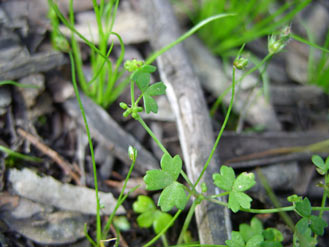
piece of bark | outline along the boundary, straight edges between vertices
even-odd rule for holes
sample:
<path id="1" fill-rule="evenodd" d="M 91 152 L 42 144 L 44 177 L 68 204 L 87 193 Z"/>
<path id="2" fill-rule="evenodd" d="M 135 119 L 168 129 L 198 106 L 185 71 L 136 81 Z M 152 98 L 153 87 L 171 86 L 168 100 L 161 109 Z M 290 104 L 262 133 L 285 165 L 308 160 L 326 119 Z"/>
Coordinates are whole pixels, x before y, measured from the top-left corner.
<path id="1" fill-rule="evenodd" d="M 314 132 L 296 132 L 292 133 L 282 132 L 269 132 L 257 134 L 253 133 L 246 133 L 238 134 L 234 132 L 224 132 L 219 147 L 219 154 L 223 162 L 236 168 L 249 167 L 260 165 L 266 165 L 284 161 L 303 160 L 310 158 L 313 154 L 310 152 L 305 152 L 297 153 L 291 152 L 271 153 L 271 150 L 281 150 L 299 146 L 306 146 L 329 139 L 329 135 L 324 133 Z M 240 156 L 242 160 L 237 160 Z M 255 154 L 255 157 L 249 156 Z M 264 155 L 259 156 L 262 152 Z M 232 159 L 236 159 L 234 163 Z M 232 162 L 228 161 L 232 160 Z"/>
<path id="2" fill-rule="evenodd" d="M 76 212 L 68 211 L 59 211 L 57 212 L 39 214 L 34 217 L 30 218 L 26 218 L 18 219 L 11 217 L 10 218 L 7 214 L 4 218 L 5 222 L 10 226 L 12 232 L 16 232 L 33 241 L 40 244 L 49 246 L 50 245 L 58 245 L 65 244 L 69 245 L 82 238 L 85 237 L 84 230 L 84 225 L 88 219 L 85 215 Z"/>
<path id="3" fill-rule="evenodd" d="M 52 51 L 39 53 L 31 56 L 26 56 L 8 63 L 0 64 L 0 81 L 5 80 L 13 80 L 35 73 L 48 71 L 56 67 L 63 65 L 66 61 L 64 55 L 58 52 Z"/>
<path id="4" fill-rule="evenodd" d="M 120 127 L 111 117 L 107 112 L 82 93 L 80 93 L 81 100 L 85 111 L 92 137 L 103 145 L 114 155 L 127 164 L 131 164 L 131 161 L 128 155 L 128 148 L 130 145 L 136 148 L 138 152 L 138 156 L 136 162 L 135 169 L 143 174 L 150 169 L 159 169 L 159 163 L 150 152 L 145 149 L 135 138 Z M 76 99 L 69 99 L 63 103 L 64 108 L 70 116 L 77 120 L 80 125 L 84 126 L 84 124 L 78 103 Z"/>
<path id="5" fill-rule="evenodd" d="M 57 207 L 64 210 L 74 211 L 92 215 L 96 215 L 96 200 L 95 191 L 89 188 L 70 185 L 72 184 L 64 184 L 49 176 L 40 177 L 40 176 L 26 168 L 21 171 L 16 169 L 10 169 L 8 180 L 11 184 L 15 193 L 21 196 L 40 203 Z M 116 200 L 111 193 L 99 192 L 99 197 L 100 203 L 106 207 L 101 210 L 101 215 L 108 215 L 112 213 L 116 204 Z M 121 214 L 125 213 L 125 209 L 121 206 L 117 211 L 117 214 Z"/>
<path id="6" fill-rule="evenodd" d="M 188 175 L 192 182 L 196 181 L 207 159 L 213 145 L 213 134 L 209 116 L 204 97 L 198 80 L 192 69 L 182 44 L 179 44 L 157 58 L 158 67 L 161 79 L 167 87 L 167 95 L 176 116 L 180 142 L 182 147 L 185 164 Z M 151 44 L 154 50 L 158 50 L 176 39 L 180 36 L 178 25 L 168 0 L 155 0 L 153 1 L 142 1 L 140 5 L 148 19 L 151 37 Z M 229 237 L 231 229 L 227 209 L 204 201 L 196 209 L 195 213 L 198 226 L 199 238 L 201 244 L 223 244 Z M 219 171 L 219 156 L 215 155 L 201 181 L 206 183 L 210 194 L 217 194 L 212 183 L 212 174 Z"/>
<path id="7" fill-rule="evenodd" d="M 324 107 L 326 101 L 326 97 L 322 90 L 315 86 L 270 86 L 270 93 L 271 101 L 274 105 L 279 106 L 297 106 L 300 104 L 311 105 L 315 107 Z"/>

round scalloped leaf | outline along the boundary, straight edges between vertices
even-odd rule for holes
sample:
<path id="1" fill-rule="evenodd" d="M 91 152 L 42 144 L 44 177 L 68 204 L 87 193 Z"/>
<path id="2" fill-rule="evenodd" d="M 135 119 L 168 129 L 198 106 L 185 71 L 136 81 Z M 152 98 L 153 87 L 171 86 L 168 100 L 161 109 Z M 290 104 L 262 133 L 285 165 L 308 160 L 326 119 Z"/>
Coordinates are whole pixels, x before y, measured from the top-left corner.
<path id="1" fill-rule="evenodd" d="M 256 183 L 255 179 L 255 175 L 252 173 L 243 172 L 238 176 L 234 182 L 233 186 L 233 190 L 239 191 L 242 192 L 247 190 L 254 186 Z"/>
<path id="2" fill-rule="evenodd" d="M 139 195 L 137 199 L 138 200 L 133 203 L 133 208 L 134 212 L 141 213 L 151 211 L 156 209 L 155 203 L 153 201 L 150 197 L 143 195 Z"/>
<path id="3" fill-rule="evenodd" d="M 172 220 L 172 216 L 170 214 L 163 212 L 158 211 L 159 214 L 156 216 L 153 225 L 153 227 L 156 234 L 160 233 L 170 222 Z"/>
<path id="4" fill-rule="evenodd" d="M 303 201 L 299 202 L 296 202 L 295 207 L 296 211 L 303 217 L 309 217 L 311 215 L 312 209 L 311 204 L 308 198 L 306 196 Z"/>
<path id="5" fill-rule="evenodd" d="M 158 205 L 159 206 L 160 206 L 162 211 L 166 212 L 170 210 L 175 206 L 179 209 L 183 210 L 185 207 L 187 201 L 187 197 L 183 185 L 177 182 L 173 182 L 173 183 L 165 188 L 162 192 L 159 198 Z"/>
<path id="6" fill-rule="evenodd" d="M 136 82 L 136 84 L 140 90 L 142 92 L 146 91 L 149 85 L 150 81 L 150 74 L 148 73 L 142 72 L 141 70 L 137 70 L 132 76 L 132 80 Z"/>
<path id="7" fill-rule="evenodd" d="M 311 219 L 311 223 L 310 226 L 313 232 L 318 235 L 322 236 L 324 234 L 324 230 L 328 225 L 322 218 L 318 216 L 313 215 L 309 218 Z"/>
<path id="8" fill-rule="evenodd" d="M 146 184 L 146 189 L 149 190 L 159 190 L 164 188 L 171 184 L 174 181 L 172 177 L 169 173 L 162 170 L 150 170 L 148 171 L 147 171 L 145 176 L 144 177 L 144 181 Z"/>
<path id="9" fill-rule="evenodd" d="M 155 83 L 148 87 L 148 89 L 146 91 L 147 94 L 151 96 L 156 96 L 165 94 L 166 90 L 166 86 L 165 85 L 163 82 L 158 82 L 156 83 Z"/>
<path id="10" fill-rule="evenodd" d="M 162 170 L 168 172 L 172 177 L 174 181 L 176 181 L 181 171 L 182 167 L 182 161 L 179 155 L 174 156 L 173 159 L 169 154 L 165 154 L 162 156 L 161 163 L 160 161 Z"/>
<path id="11" fill-rule="evenodd" d="M 220 169 L 220 174 L 218 173 L 214 173 L 212 177 L 213 177 L 214 183 L 216 186 L 226 191 L 231 191 L 235 178 L 235 173 L 232 167 L 224 166 L 223 164 Z"/>
<path id="12" fill-rule="evenodd" d="M 143 96 L 145 112 L 148 114 L 152 112 L 155 113 L 159 112 L 158 111 L 158 105 L 155 99 L 151 96 L 147 94 L 144 94 Z"/>
<path id="13" fill-rule="evenodd" d="M 239 211 L 241 205 L 242 208 L 249 209 L 251 205 L 252 198 L 250 197 L 246 194 L 242 192 L 236 191 L 231 191 L 229 194 L 229 196 L 228 207 L 235 213 Z"/>
<path id="14" fill-rule="evenodd" d="M 152 226 L 152 225 L 154 221 L 154 215 L 155 211 L 148 211 L 143 213 L 137 217 L 137 222 L 140 227 L 147 228 L 151 226 Z"/>
<path id="15" fill-rule="evenodd" d="M 260 246 L 260 245 L 264 240 L 263 236 L 260 234 L 256 234 L 258 235 L 255 235 L 251 238 L 250 239 L 246 244 L 245 246 L 248 247 L 256 247 Z"/>
<path id="16" fill-rule="evenodd" d="M 230 240 L 226 240 L 225 243 L 228 247 L 244 247 L 245 245 L 245 243 L 242 236 L 239 232 L 236 231 L 232 231 L 231 235 L 231 239 Z"/>
<path id="17" fill-rule="evenodd" d="M 156 71 L 156 67 L 152 65 L 143 65 L 140 69 L 140 71 L 150 73 L 152 73 Z"/>

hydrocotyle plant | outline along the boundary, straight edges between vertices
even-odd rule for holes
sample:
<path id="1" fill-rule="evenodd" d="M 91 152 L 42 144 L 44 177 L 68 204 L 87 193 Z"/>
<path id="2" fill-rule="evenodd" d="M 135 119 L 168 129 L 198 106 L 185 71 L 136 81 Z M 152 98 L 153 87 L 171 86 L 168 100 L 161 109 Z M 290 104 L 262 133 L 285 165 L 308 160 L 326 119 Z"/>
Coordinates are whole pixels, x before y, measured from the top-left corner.
<path id="1" fill-rule="evenodd" d="M 243 172 L 237 176 L 232 168 L 227 166 L 222 165 L 218 173 L 213 174 L 213 183 L 224 192 L 214 195 L 208 195 L 205 184 L 201 185 L 202 191 L 196 191 L 196 185 L 200 180 L 193 184 L 182 169 L 182 160 L 179 155 L 171 156 L 167 150 L 157 138 L 140 116 L 140 112 L 145 110 L 148 113 L 152 112 L 156 113 L 158 108 L 157 104 L 153 96 L 165 94 L 165 86 L 161 81 L 150 85 L 150 74 L 154 72 L 156 68 L 141 61 L 132 60 L 126 63 L 125 67 L 132 73 L 130 77 L 131 83 L 131 99 L 130 106 L 126 103 L 120 103 L 120 106 L 125 110 L 123 114 L 126 118 L 130 115 L 142 125 L 158 145 L 163 152 L 163 154 L 160 164 L 162 169 L 149 170 L 144 177 L 144 181 L 146 185 L 146 189 L 151 191 L 160 190 L 161 192 L 157 205 L 165 212 L 170 211 L 174 206 L 178 209 L 177 213 L 159 233 L 144 246 L 152 246 L 157 239 L 161 237 L 177 218 L 185 208 L 190 197 L 195 197 L 188 212 L 177 242 L 177 246 L 182 245 L 183 237 L 191 221 L 195 209 L 203 199 L 230 208 L 234 214 L 240 211 L 259 214 L 266 213 L 277 213 L 293 211 L 302 217 L 291 230 L 294 232 L 294 247 L 300 247 L 315 246 L 317 242 L 317 236 L 322 235 L 327 224 L 322 218 L 323 212 L 329 210 L 329 208 L 325 207 L 328 190 L 328 170 L 329 158 L 325 162 L 316 156 L 312 159 L 320 172 L 325 175 L 324 194 L 321 207 L 312 207 L 308 199 L 296 196 L 290 197 L 288 201 L 293 205 L 286 207 L 280 207 L 269 209 L 255 209 L 251 208 L 252 198 L 245 192 L 256 184 L 255 178 L 253 173 Z M 250 226 L 241 226 L 240 232 L 233 232 L 231 239 L 226 241 L 227 246 L 234 247 L 281 246 L 282 236 L 277 229 L 263 229 L 257 219 L 253 219 Z M 232 96 L 229 110 L 226 116 L 226 120 L 230 113 L 234 98 L 235 78 L 235 69 L 243 69 L 248 62 L 240 56 L 243 50 L 241 49 L 235 60 L 233 70 Z M 269 57 L 282 50 L 283 46 L 276 42 L 279 41 L 286 42 L 285 37 L 272 37 L 271 46 L 269 50 Z M 214 151 L 224 129 L 227 121 L 225 120 L 222 128 L 216 140 Z M 228 196 L 228 203 L 219 200 L 217 199 L 222 196 Z M 135 100 L 135 85 L 139 89 L 140 95 Z M 144 107 L 138 105 L 142 98 L 144 98 Z M 312 214 L 313 211 L 321 211 L 318 216 Z M 183 182 L 177 181 L 180 176 L 186 181 Z M 207 169 L 207 162 L 203 168 Z M 251 237 L 251 232 L 256 235 Z"/>

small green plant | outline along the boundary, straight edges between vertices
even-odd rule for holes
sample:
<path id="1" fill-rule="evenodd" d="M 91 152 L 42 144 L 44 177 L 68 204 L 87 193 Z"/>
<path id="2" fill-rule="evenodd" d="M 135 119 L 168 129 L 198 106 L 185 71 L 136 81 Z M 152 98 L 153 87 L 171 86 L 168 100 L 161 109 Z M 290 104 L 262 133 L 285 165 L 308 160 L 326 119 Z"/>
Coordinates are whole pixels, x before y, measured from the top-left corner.
<path id="1" fill-rule="evenodd" d="M 243 192 L 249 189 L 256 184 L 255 178 L 253 173 L 245 173 L 247 172 L 242 173 L 236 178 L 233 168 L 226 166 L 221 166 L 220 173 L 214 173 L 213 176 L 214 184 L 221 189 L 227 192 L 229 197 L 228 202 L 228 207 L 234 212 L 239 212 L 240 208 L 244 208 L 249 209 L 251 205 L 252 198 Z"/>
<path id="2" fill-rule="evenodd" d="M 156 113 L 158 110 L 157 102 L 152 97 L 166 93 L 164 83 L 159 83 L 150 85 L 150 74 L 157 69 L 153 66 L 148 64 L 152 62 L 160 55 L 177 44 L 183 41 L 205 25 L 215 20 L 232 15 L 233 14 L 220 14 L 204 20 L 189 30 L 176 40 L 161 49 L 150 56 L 146 63 L 134 60 L 125 62 L 125 68 L 132 73 L 129 79 L 131 82 L 131 101 L 133 105 L 129 106 L 125 103 L 120 103 L 120 105 L 125 111 L 123 116 L 127 117 L 130 115 L 139 121 L 142 125 L 155 140 L 165 153 L 169 154 L 139 115 L 139 112 L 144 110 L 138 104 L 143 98 L 145 108 L 148 113 L 152 112 Z M 138 186 L 132 189 L 125 195 L 123 194 L 135 163 L 137 156 L 137 151 L 134 147 L 129 147 L 128 152 L 129 156 L 132 161 L 132 164 L 126 177 L 123 188 L 118 199 L 114 210 L 108 219 L 103 229 L 102 228 L 100 213 L 101 207 L 98 194 L 97 172 L 96 167 L 93 144 L 85 112 L 80 97 L 76 76 L 79 75 L 80 70 L 76 71 L 76 66 L 74 54 L 73 47 L 67 50 L 69 55 L 71 66 L 72 81 L 76 97 L 80 108 L 88 139 L 91 156 L 95 184 L 96 200 L 96 241 L 89 236 L 87 229 L 87 225 L 85 225 L 85 236 L 94 247 L 104 247 L 105 242 L 115 241 L 115 246 L 118 246 L 118 239 L 107 239 L 107 235 L 114 217 L 116 211 L 125 200 L 129 194 L 138 188 Z M 50 5 L 53 9 L 58 17 L 72 32 L 78 36 L 98 54 L 105 59 L 107 59 L 96 46 L 75 30 L 73 22 L 66 20 L 52 0 L 49 0 Z M 162 236 L 165 232 L 178 216 L 178 213 L 171 221 L 158 235 L 153 241 Z M 142 93 L 135 102 L 134 96 L 134 82 Z M 73 16 L 73 4 L 72 0 L 70 2 L 71 16 Z M 187 234 L 181 235 L 186 239 Z M 108 49 L 110 53 L 112 48 Z"/>
<path id="3" fill-rule="evenodd" d="M 171 156 L 169 153 L 140 116 L 140 112 L 157 113 L 158 107 L 155 97 L 165 93 L 166 87 L 162 82 L 150 83 L 151 73 L 155 72 L 156 68 L 150 64 L 158 56 L 178 43 L 182 41 L 211 21 L 232 15 L 233 14 L 221 14 L 207 19 L 197 25 L 179 38 L 155 53 L 145 62 L 133 60 L 125 62 L 125 67 L 131 74 L 127 81 L 130 82 L 131 100 L 130 104 L 120 102 L 120 107 L 124 109 L 124 117 L 130 116 L 140 123 L 154 140 L 163 152 L 161 163 L 161 169 L 147 171 L 144 180 L 149 190 L 162 190 L 158 203 L 162 211 L 168 211 L 174 207 L 179 209 L 173 217 L 164 212 L 159 211 L 149 199 L 140 199 L 134 204 L 135 211 L 141 213 L 138 220 L 141 225 L 148 226 L 152 225 L 157 235 L 147 243 L 145 247 L 151 246 L 160 238 L 165 239 L 164 234 L 179 216 L 190 198 L 195 197 L 189 209 L 177 242 L 178 246 L 182 244 L 196 207 L 205 200 L 230 208 L 234 213 L 241 211 L 252 213 L 278 213 L 288 211 L 296 211 L 302 218 L 294 229 L 294 247 L 306 247 L 316 243 L 317 236 L 323 234 L 323 229 L 328 226 L 322 219 L 323 212 L 329 210 L 325 205 L 329 187 L 327 162 L 316 161 L 317 168 L 321 170 L 325 178 L 323 199 L 320 207 L 312 207 L 305 199 L 301 201 L 292 201 L 292 206 L 269 209 L 251 209 L 252 198 L 244 192 L 255 184 L 253 173 L 243 173 L 237 176 L 232 168 L 222 166 L 219 173 L 213 175 L 214 185 L 225 191 L 216 195 L 208 195 L 206 186 L 202 183 L 200 192 L 196 189 L 217 147 L 229 117 L 233 105 L 236 81 L 235 76 L 235 70 L 245 68 L 248 61 L 241 57 L 243 46 L 237 55 L 232 72 L 232 95 L 230 104 L 223 124 L 216 139 L 215 144 L 203 169 L 198 179 L 193 184 L 182 169 L 182 160 L 179 155 Z M 74 41 L 68 51 L 71 63 L 73 84 L 84 121 L 89 142 L 93 166 L 97 206 L 96 227 L 96 237 L 94 241 L 87 233 L 87 228 L 85 228 L 87 238 L 93 246 L 104 246 L 105 242 L 112 240 L 106 240 L 110 226 L 113 222 L 115 212 L 127 197 L 129 193 L 125 195 L 123 193 L 137 157 L 137 150 L 131 147 L 128 151 L 132 163 L 116 206 L 103 228 L 101 222 L 100 211 L 101 207 L 98 196 L 97 174 L 92 142 L 88 125 L 80 97 L 75 75 L 80 73 L 76 69 L 79 65 L 75 57 Z M 260 227 L 256 220 L 252 220 L 251 225 L 241 226 L 240 232 L 232 233 L 232 239 L 227 241 L 228 247 L 243 246 L 253 247 L 262 246 L 278 246 L 282 240 L 278 231 L 271 229 L 260 231 Z M 92 81 L 100 75 L 103 67 L 108 65 L 108 58 L 112 45 L 107 52 L 102 51 L 80 35 L 83 40 L 92 48 L 93 52 L 101 57 L 97 64 L 98 69 Z M 262 61 L 243 75 L 238 82 L 242 80 L 247 75 L 260 68 L 276 53 L 281 51 L 282 47 L 276 44 L 277 39 L 273 37 L 273 43 L 274 47 Z M 70 21 L 66 20 L 61 14 L 51 0 L 49 0 L 58 18 L 76 34 L 79 35 L 74 28 L 73 7 L 70 8 Z M 155 212 L 155 216 L 148 219 L 148 212 L 142 209 L 143 202 L 150 211 Z M 219 197 L 228 195 L 229 199 L 228 203 L 218 200 Z M 139 90 L 139 96 L 135 100 L 135 85 Z M 257 231 L 256 237 L 249 237 L 251 232 Z M 312 211 L 320 211 L 319 216 L 313 215 Z M 168 245 L 167 240 L 163 240 L 164 247 Z M 180 174 L 184 182 L 178 181 Z M 303 5 L 309 1 L 302 1 Z M 139 105 L 143 100 L 143 107 Z M 306 233 L 306 241 L 303 233 Z M 102 13 L 101 9 L 96 10 Z M 114 244 L 118 246 L 118 241 Z"/>
<path id="4" fill-rule="evenodd" d="M 152 226 L 155 233 L 157 234 L 161 232 L 171 221 L 173 217 L 169 214 L 161 211 L 157 209 L 152 199 L 147 196 L 141 195 L 136 199 L 138 200 L 133 203 L 133 209 L 135 212 L 140 214 L 137 219 L 137 222 L 140 227 L 144 228 L 148 228 Z M 163 234 L 162 237 L 162 241 L 164 245 L 164 246 L 168 246 L 167 240 Z"/>
<path id="5" fill-rule="evenodd" d="M 106 108 L 114 102 L 128 84 L 128 80 L 121 77 L 124 71 L 121 66 L 122 64 L 125 50 L 123 41 L 118 33 L 112 32 L 117 11 L 119 0 L 111 0 L 107 3 L 103 0 L 98 5 L 96 0 L 92 0 L 97 23 L 99 44 L 97 49 L 94 44 L 78 33 L 74 27 L 75 23 L 74 18 L 73 0 L 70 0 L 69 15 L 69 20 L 65 19 L 58 7 L 52 0 L 48 0 L 49 4 L 49 17 L 51 21 L 52 27 L 51 39 L 54 47 L 64 52 L 72 51 L 80 85 L 85 94 L 92 98 L 98 104 Z M 90 64 L 92 71 L 92 79 L 88 81 L 84 73 L 79 44 L 75 35 L 78 35 L 90 48 Z M 110 38 L 116 37 L 120 41 L 121 52 L 115 64 L 109 58 L 113 47 L 113 43 L 108 47 L 108 42 Z M 60 33 L 59 24 L 61 20 L 72 32 L 70 42 Z"/>
<path id="6" fill-rule="evenodd" d="M 323 211 L 329 209 L 325 207 L 328 190 L 328 182 L 329 159 L 324 161 L 318 156 L 314 156 L 312 160 L 321 174 L 325 176 L 324 195 L 321 207 L 312 207 L 308 199 L 301 200 L 297 197 L 290 197 L 291 206 L 268 209 L 251 209 L 252 198 L 244 192 L 256 184 L 253 173 L 244 172 L 236 176 L 234 170 L 227 166 L 221 166 L 219 173 L 213 173 L 213 184 L 223 190 L 220 194 L 212 195 L 207 195 L 207 189 L 204 183 L 200 193 L 195 189 L 203 174 L 202 172 L 194 185 L 189 179 L 182 169 L 182 160 L 179 155 L 171 156 L 140 116 L 140 112 L 144 110 L 148 113 L 152 112 L 156 113 L 158 109 L 156 102 L 152 97 L 151 101 L 144 97 L 151 88 L 157 88 L 156 93 L 150 96 L 164 94 L 166 87 L 161 81 L 150 85 L 150 73 L 154 72 L 156 67 L 134 60 L 126 63 L 125 67 L 132 73 L 130 77 L 131 83 L 131 103 L 129 107 L 127 103 L 120 103 L 121 107 L 126 111 L 122 114 L 126 117 L 130 115 L 141 124 L 163 151 L 163 155 L 160 163 L 161 169 L 147 171 L 144 179 L 147 190 L 162 190 L 157 204 L 165 212 L 177 207 L 178 211 L 172 219 L 168 222 L 166 227 L 161 228 L 155 237 L 144 246 L 150 246 L 167 231 L 186 206 L 187 201 L 191 196 L 195 197 L 189 210 L 177 242 L 178 245 L 182 244 L 186 232 L 189 225 L 195 209 L 203 199 L 230 208 L 234 214 L 240 211 L 252 213 L 280 213 L 288 211 L 294 211 L 303 218 L 291 227 L 294 234 L 294 247 L 302 247 L 315 246 L 317 236 L 322 235 L 327 224 L 322 218 Z M 250 225 L 241 224 L 238 232 L 232 232 L 232 239 L 225 241 L 228 247 L 278 247 L 282 246 L 283 236 L 277 229 L 271 228 L 264 229 L 259 219 L 253 218 Z M 230 105 L 224 122 L 211 153 L 202 171 L 206 169 L 219 141 L 231 110 L 234 98 L 235 78 L 235 69 L 245 69 L 248 62 L 245 58 L 241 57 L 243 46 L 239 52 L 234 63 L 233 71 L 232 96 Z M 263 66 L 272 56 L 283 49 L 290 36 L 290 32 L 285 30 L 279 37 L 271 36 L 269 43 L 269 54 L 259 63 Z M 136 211 L 142 213 L 138 221 L 142 225 L 150 226 L 155 219 L 147 217 L 149 211 L 157 210 L 153 202 L 149 199 L 138 200 L 134 207 L 140 206 Z M 140 94 L 135 101 L 135 85 L 139 88 Z M 258 65 L 246 72 L 242 77 L 256 70 L 260 65 Z M 228 203 L 218 200 L 222 196 L 228 196 Z M 181 174 L 186 183 L 176 181 Z M 140 99 L 144 99 L 144 108 L 139 105 Z M 318 216 L 312 214 L 312 211 L 320 211 Z M 141 209 L 143 203 L 148 205 Z"/>
<path id="7" fill-rule="evenodd" d="M 264 247 L 282 247 L 283 236 L 281 232 L 274 228 L 268 228 L 264 229 L 261 221 L 257 218 L 253 217 L 250 222 L 250 225 L 244 223 L 239 225 L 239 231 L 232 231 L 231 239 L 225 241 L 228 247 L 257 247 L 255 246 Z"/>

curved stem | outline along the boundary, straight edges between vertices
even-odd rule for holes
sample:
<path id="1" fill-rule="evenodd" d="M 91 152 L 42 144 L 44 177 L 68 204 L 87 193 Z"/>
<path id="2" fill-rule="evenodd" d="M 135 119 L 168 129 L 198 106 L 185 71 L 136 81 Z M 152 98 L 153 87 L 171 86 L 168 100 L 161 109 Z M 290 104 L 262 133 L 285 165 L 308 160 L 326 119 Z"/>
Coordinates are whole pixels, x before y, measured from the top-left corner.
<path id="1" fill-rule="evenodd" d="M 144 128 L 156 143 L 162 151 L 164 153 L 170 155 L 166 148 L 165 148 L 155 135 L 152 131 L 140 116 L 138 114 L 138 117 L 136 119 Z"/>
<path id="2" fill-rule="evenodd" d="M 197 205 L 197 200 L 194 200 L 191 207 L 190 208 L 184 222 L 184 224 L 178 239 L 177 244 L 181 244 L 182 243 L 184 239 L 184 235 L 186 231 L 187 230 L 193 215 L 196 207 L 198 204 Z"/>
<path id="3" fill-rule="evenodd" d="M 328 195 L 327 190 L 328 189 L 324 188 L 323 196 L 322 198 L 321 207 L 324 208 L 325 208 L 326 200 Z M 325 183 L 326 185 L 329 179 L 329 177 L 327 173 L 325 176 Z M 319 217 L 321 217 L 322 218 L 324 210 L 320 210 Z"/>
<path id="4" fill-rule="evenodd" d="M 213 16 L 210 17 L 202 21 L 193 27 L 188 31 L 182 35 L 177 39 L 171 43 L 159 50 L 154 53 L 147 59 L 145 63 L 148 64 L 152 63 L 156 58 L 162 54 L 176 45 L 183 41 L 197 31 L 202 27 L 211 22 L 218 19 L 230 16 L 233 16 L 237 14 L 231 13 L 227 13 L 225 14 L 220 14 Z"/>
<path id="5" fill-rule="evenodd" d="M 180 214 L 181 214 L 182 210 L 178 210 L 167 226 L 151 240 L 146 244 L 142 247 L 148 247 L 150 246 L 160 238 L 168 229 L 176 220 Z"/>
<path id="6" fill-rule="evenodd" d="M 98 193 L 97 172 L 95 160 L 93 144 L 92 143 L 91 136 L 85 112 L 81 101 L 77 84 L 75 75 L 75 71 L 74 60 L 72 52 L 69 52 L 70 62 L 71 62 L 72 78 L 73 85 L 77 100 L 79 104 L 80 109 L 83 119 L 88 139 L 89 145 L 92 161 L 94 180 L 95 187 L 96 201 L 96 232 L 97 244 L 99 244 L 101 239 L 101 228 L 100 207 L 99 197 Z"/>

